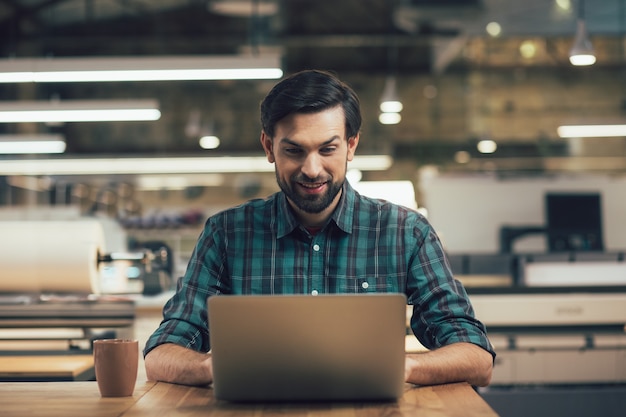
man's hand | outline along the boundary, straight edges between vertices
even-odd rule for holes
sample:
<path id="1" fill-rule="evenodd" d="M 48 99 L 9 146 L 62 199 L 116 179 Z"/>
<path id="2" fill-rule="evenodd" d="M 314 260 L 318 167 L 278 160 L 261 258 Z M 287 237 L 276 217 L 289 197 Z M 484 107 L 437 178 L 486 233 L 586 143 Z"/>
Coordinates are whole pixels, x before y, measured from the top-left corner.
<path id="1" fill-rule="evenodd" d="M 174 344 L 169 343 L 158 346 L 149 352 L 145 358 L 145 363 L 146 373 L 148 380 L 169 382 L 173 383 L 189 385 L 207 385 L 211 383 L 213 378 L 212 371 L 212 360 L 211 355 L 199 352 Z"/>

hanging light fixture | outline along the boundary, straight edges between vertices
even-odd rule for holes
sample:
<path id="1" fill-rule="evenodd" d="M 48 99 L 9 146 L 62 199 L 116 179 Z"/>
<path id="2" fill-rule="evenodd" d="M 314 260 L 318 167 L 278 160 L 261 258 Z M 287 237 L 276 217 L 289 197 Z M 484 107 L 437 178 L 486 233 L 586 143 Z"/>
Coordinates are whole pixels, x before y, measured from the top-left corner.
<path id="1" fill-rule="evenodd" d="M 379 107 L 381 112 L 379 116 L 379 122 L 386 125 L 393 124 L 398 124 L 401 120 L 400 112 L 402 111 L 403 106 L 398 96 L 396 84 L 396 78 L 393 76 L 388 76 L 386 80 L 384 89 L 381 98 Z"/>
<path id="2" fill-rule="evenodd" d="M 401 117 L 400 113 L 403 109 L 403 105 L 399 98 L 397 90 L 397 80 L 394 74 L 396 69 L 397 61 L 397 48 L 395 45 L 388 50 L 388 75 L 385 81 L 383 92 L 381 96 L 379 107 L 381 112 L 379 116 L 379 122 L 386 125 L 393 124 L 397 124 L 401 121 Z"/>
<path id="3" fill-rule="evenodd" d="M 217 149 L 220 145 L 220 141 L 219 137 L 215 134 L 215 124 L 213 120 L 208 120 L 210 121 L 205 122 L 202 128 L 201 133 L 199 140 L 200 147 L 204 149 Z"/>
<path id="4" fill-rule="evenodd" d="M 386 78 L 384 90 L 381 97 L 380 104 L 380 111 L 384 113 L 398 113 L 402 111 L 403 107 L 402 103 L 398 97 L 397 88 L 397 82 L 395 76 L 390 76 Z"/>
<path id="5" fill-rule="evenodd" d="M 577 24 L 577 29 L 575 39 L 571 49 L 569 58 L 572 65 L 579 66 L 586 66 L 593 65 L 596 61 L 595 53 L 588 34 L 584 17 L 584 0 L 579 0 Z"/>

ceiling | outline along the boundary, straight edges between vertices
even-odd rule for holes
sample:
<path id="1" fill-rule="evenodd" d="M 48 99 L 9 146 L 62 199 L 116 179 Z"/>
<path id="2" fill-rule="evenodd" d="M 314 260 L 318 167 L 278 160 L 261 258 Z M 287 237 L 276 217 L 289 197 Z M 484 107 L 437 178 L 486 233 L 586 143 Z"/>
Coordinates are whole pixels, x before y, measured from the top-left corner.
<path id="1" fill-rule="evenodd" d="M 284 47 L 286 71 L 290 71 L 313 66 L 338 70 L 387 71 L 389 64 L 389 49 L 400 49 L 395 67 L 400 71 L 428 71 L 443 62 L 444 45 L 464 37 L 486 38 L 485 27 L 489 22 L 498 22 L 502 27 L 502 35 L 491 43 L 513 38 L 540 37 L 552 42 L 569 41 L 574 32 L 579 4 L 577 0 L 527 0 L 521 3 L 505 0 L 314 0 L 18 0 L 0 0 L 0 51 L 3 57 L 42 56 L 184 54 L 208 54 L 235 53 L 247 46 L 271 45 Z M 583 7 L 583 13 L 590 33 L 596 36 L 622 36 L 626 30 L 624 0 L 596 0 Z M 449 61 L 458 60 L 460 53 L 452 54 L 452 48 L 447 53 Z M 470 56 L 461 60 L 466 64 L 476 64 Z M 614 63 L 615 57 L 605 57 Z"/>
<path id="2" fill-rule="evenodd" d="M 353 86 L 362 99 L 365 119 L 362 149 L 366 153 L 388 152 L 414 166 L 436 164 L 445 169 L 463 171 L 493 169 L 511 173 L 543 173 L 551 171 L 595 171 L 626 173 L 626 163 L 615 157 L 626 154 L 623 138 L 599 141 L 564 141 L 556 136 L 556 126 L 566 121 L 622 119 L 626 108 L 625 65 L 626 0 L 595 0 L 582 9 L 599 60 L 592 68 L 572 68 L 568 60 L 580 4 L 576 1 L 530 0 L 346 0 L 218 1 L 196 0 L 0 0 L 0 58 L 86 56 L 195 55 L 232 54 L 243 52 L 263 53 L 267 49 L 282 52 L 284 73 L 310 68 L 332 69 Z M 199 111 L 205 123 L 212 125 L 222 139 L 222 147 L 213 153 L 258 153 L 258 103 L 274 82 L 245 81 L 66 85 L 0 85 L 2 100 L 63 99 L 158 98 L 164 117 L 157 123 L 80 123 L 57 126 L 0 126 L 0 133 L 54 131 L 67 137 L 67 155 L 200 154 L 196 139 L 184 133 L 191 114 Z M 401 124 L 382 127 L 377 121 L 377 104 L 387 75 L 396 75 L 405 107 Z M 476 141 L 487 136 L 498 142 L 498 151 L 483 157 L 474 150 Z M 502 30 L 498 37 L 489 36 L 484 29 L 489 22 L 498 22 Z M 461 164 L 453 158 L 460 149 L 468 152 L 471 161 Z M 528 41 L 532 54 L 524 57 L 519 46 Z"/>

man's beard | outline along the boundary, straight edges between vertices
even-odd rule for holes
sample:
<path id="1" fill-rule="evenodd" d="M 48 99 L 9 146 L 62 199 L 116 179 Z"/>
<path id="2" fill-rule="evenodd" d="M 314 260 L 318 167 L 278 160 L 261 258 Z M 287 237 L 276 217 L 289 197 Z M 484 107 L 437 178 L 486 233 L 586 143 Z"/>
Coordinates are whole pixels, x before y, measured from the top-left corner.
<path id="1" fill-rule="evenodd" d="M 336 182 L 331 181 L 326 183 L 327 189 L 323 194 L 305 195 L 300 194 L 295 191 L 293 187 L 297 187 L 297 183 L 316 183 L 321 181 L 295 176 L 290 179 L 290 183 L 283 181 L 276 169 L 276 179 L 280 188 L 291 202 L 299 209 L 307 213 L 313 214 L 317 214 L 322 212 L 329 207 L 342 188 L 344 181 Z"/>

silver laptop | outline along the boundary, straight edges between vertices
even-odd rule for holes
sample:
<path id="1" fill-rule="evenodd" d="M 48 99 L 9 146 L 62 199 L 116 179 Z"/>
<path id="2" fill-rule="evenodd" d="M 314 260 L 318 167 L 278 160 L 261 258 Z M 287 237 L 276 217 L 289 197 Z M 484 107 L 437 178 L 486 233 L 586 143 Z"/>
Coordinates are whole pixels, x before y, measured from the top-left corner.
<path id="1" fill-rule="evenodd" d="M 402 293 L 383 294 L 283 295 L 212 296 L 208 302 L 210 335 L 213 360 L 214 394 L 217 399 L 236 402 L 315 401 L 392 401 L 401 396 L 404 388 L 404 369 L 406 322 L 406 298 Z"/>

